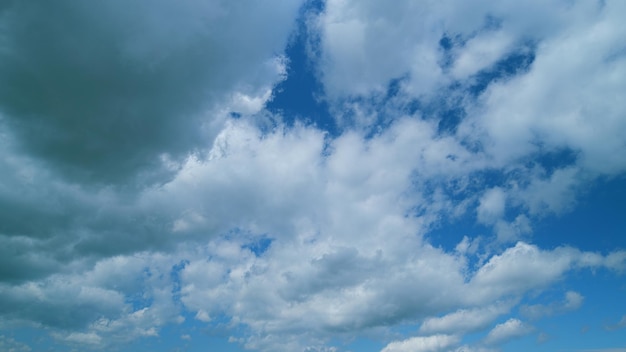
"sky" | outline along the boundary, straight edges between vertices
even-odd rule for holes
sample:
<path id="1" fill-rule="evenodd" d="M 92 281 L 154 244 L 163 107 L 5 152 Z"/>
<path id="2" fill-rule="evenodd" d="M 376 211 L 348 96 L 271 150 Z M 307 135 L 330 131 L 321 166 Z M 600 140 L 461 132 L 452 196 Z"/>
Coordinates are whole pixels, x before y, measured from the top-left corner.
<path id="1" fill-rule="evenodd" d="M 508 351 L 626 352 L 626 98 L 626 2 L 619 0 L 438 1 L 322 0 L 200 0 L 0 1 L 0 351 L 130 351 L 475 352 Z"/>

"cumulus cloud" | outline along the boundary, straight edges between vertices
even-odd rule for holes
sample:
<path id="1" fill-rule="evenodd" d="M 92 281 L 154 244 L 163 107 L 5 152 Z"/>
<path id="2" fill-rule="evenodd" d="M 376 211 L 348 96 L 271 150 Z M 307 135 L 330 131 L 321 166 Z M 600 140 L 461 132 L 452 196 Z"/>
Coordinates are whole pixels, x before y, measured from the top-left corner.
<path id="1" fill-rule="evenodd" d="M 338 102 L 338 115 L 352 115 L 361 123 L 376 124 L 379 119 L 357 117 L 369 109 L 368 100 L 350 98 L 361 95 L 380 103 L 394 79 L 400 79 L 393 103 L 401 106 L 448 106 L 456 95 L 463 118 L 455 122 L 443 112 L 428 108 L 422 109 L 455 128 L 459 138 L 478 146 L 495 162 L 494 166 L 508 168 L 531 157 L 569 151 L 574 157 L 573 164 L 546 171 L 541 164 L 525 171 L 526 176 L 519 179 L 521 169 L 510 182 L 514 187 L 505 191 L 513 202 L 528 208 L 530 213 L 536 215 L 568 209 L 574 202 L 578 186 L 601 174 L 613 175 L 625 171 L 621 139 L 625 129 L 621 116 L 625 108 L 613 95 L 626 89 L 618 78 L 625 62 L 619 39 L 625 28 L 616 15 L 623 10 L 620 2 L 570 4 L 557 0 L 548 3 L 527 2 L 522 5 L 507 1 L 495 5 L 488 1 L 475 2 L 470 10 L 452 0 L 416 6 L 409 1 L 400 1 L 392 7 L 382 7 L 375 1 L 328 1 L 324 12 L 313 25 L 320 34 L 320 76 L 330 100 Z M 510 229 L 501 231 L 504 237 L 519 232 Z M 487 221 L 485 212 L 481 212 L 481 221 Z M 449 97 L 443 99 L 438 95 L 443 91 Z M 459 93 L 458 85 L 467 88 Z"/>
<path id="2" fill-rule="evenodd" d="M 625 263 L 621 251 L 605 256 L 564 246 L 550 251 L 522 242 L 491 256 L 474 271 L 467 264 L 468 251 L 461 255 L 433 247 L 421 237 L 445 209 L 446 200 L 422 187 L 406 193 L 416 169 L 436 175 L 440 159 L 425 156 L 433 145 L 454 150 L 459 147 L 449 141 L 439 141 L 426 121 L 402 120 L 380 135 L 368 140 L 357 134 L 347 134 L 329 142 L 322 132 L 310 127 L 279 128 L 266 135 L 247 122 L 234 120 L 216 139 L 207 159 L 189 158 L 175 178 L 162 187 L 147 189 L 136 201 L 133 214 L 149 210 L 161 218 L 152 220 L 160 231 L 149 234 L 164 243 L 181 238 L 179 245 L 171 241 L 166 254 L 119 252 L 129 244 L 108 244 L 120 255 L 95 257 L 85 266 L 80 262 L 68 262 L 64 273 L 16 285 L 6 284 L 2 287 L 3 314 L 7 320 L 42 324 L 62 331 L 57 338 L 70 342 L 124 340 L 157 334 L 161 326 L 180 322 L 179 303 L 201 322 L 210 322 L 212 316 L 230 316 L 233 322 L 246 325 L 257 334 L 241 341 L 249 348 L 274 351 L 280 344 L 292 349 L 325 345 L 327 336 L 359 333 L 365 330 L 425 319 L 422 329 L 425 333 L 454 334 L 481 329 L 509 309 L 507 302 L 493 306 L 494 301 L 519 297 L 527 292 L 548 286 L 573 269 L 604 267 L 619 270 Z M 95 234 L 90 237 L 77 237 L 76 249 L 96 248 L 105 239 Z M 262 253 L 255 253 L 249 247 L 263 235 L 272 241 Z M 427 201 L 429 205 L 420 216 L 407 217 L 405 212 Z M 406 148 L 414 135 L 423 136 L 423 148 Z M 359 160 L 355 168 L 345 160 Z M 25 311 L 20 308 L 27 302 L 31 309 Z M 140 305 L 130 306 L 129 298 Z M 376 168 L 383 162 L 389 167 Z M 452 312 L 436 319 L 443 312 Z"/>

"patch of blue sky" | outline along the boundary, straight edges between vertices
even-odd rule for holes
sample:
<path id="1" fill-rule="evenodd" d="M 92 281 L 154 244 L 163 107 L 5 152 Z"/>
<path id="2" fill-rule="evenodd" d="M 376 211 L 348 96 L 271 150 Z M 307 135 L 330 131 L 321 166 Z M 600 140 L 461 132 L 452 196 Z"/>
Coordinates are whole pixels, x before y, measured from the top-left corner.
<path id="1" fill-rule="evenodd" d="M 189 264 L 189 261 L 182 260 L 177 264 L 173 265 L 170 274 L 170 279 L 172 283 L 172 299 L 178 304 L 182 306 L 181 297 L 181 280 L 180 275 L 181 271 L 185 268 L 185 266 Z"/>
<path id="2" fill-rule="evenodd" d="M 430 101 L 413 103 L 424 116 L 429 116 L 439 120 L 439 134 L 454 134 L 458 125 L 466 115 L 463 99 L 476 99 L 487 89 L 490 84 L 522 74 L 529 70 L 535 58 L 535 45 L 532 41 L 523 43 L 490 66 L 461 81 L 457 80 L 453 81 Z M 457 36 L 443 35 L 439 42 L 441 54 L 440 66 L 444 72 L 449 72 L 455 62 L 454 49 L 465 45 L 468 39 Z M 485 28 L 489 30 L 498 27 L 500 22 L 494 18 L 487 18 Z"/>
<path id="3" fill-rule="evenodd" d="M 323 8 L 323 1 L 307 1 L 300 12 L 296 28 L 285 51 L 285 55 L 288 59 L 287 72 L 287 78 L 275 87 L 272 98 L 266 105 L 267 110 L 282 116 L 283 122 L 289 126 L 297 122 L 307 125 L 312 125 L 333 135 L 338 135 L 336 120 L 331 116 L 327 102 L 323 98 L 323 88 L 309 54 L 310 46 L 314 44 L 306 24 L 307 17 L 313 12 L 320 12 Z"/>
<path id="4" fill-rule="evenodd" d="M 270 247 L 274 239 L 265 236 L 261 236 L 253 239 L 252 241 L 245 244 L 240 247 L 250 250 L 255 256 L 259 257 L 263 255 Z"/>
<path id="5" fill-rule="evenodd" d="M 494 236 L 491 228 L 476 222 L 476 214 L 469 212 L 460 218 L 456 219 L 445 219 L 445 223 L 435 224 L 425 236 L 432 245 L 443 249 L 449 252 L 454 251 L 457 246 L 466 236 L 470 241 L 479 238 L 490 238 Z M 470 267 L 478 263 L 478 258 L 474 256 L 468 256 Z"/>
<path id="6" fill-rule="evenodd" d="M 184 322 L 177 324 L 169 324 L 160 329 L 158 336 L 153 336 L 145 337 L 135 341 L 133 345 L 125 347 L 122 351 L 135 351 L 139 346 L 143 350 L 145 346 L 149 346 L 156 351 L 170 351 L 203 352 L 207 351 L 242 352 L 247 350 L 237 341 L 237 337 L 245 335 L 241 328 L 233 327 L 230 317 L 220 314 L 211 317 L 211 321 L 207 322 L 197 320 L 194 315 L 189 312 L 183 312 Z"/>
<path id="7" fill-rule="evenodd" d="M 199 322 L 189 319 L 180 324 L 170 324 L 161 329 L 158 337 L 148 337 L 135 341 L 132 345 L 124 347 L 123 351 L 128 352 L 140 350 L 166 351 L 179 352 L 204 352 L 208 351 L 233 352 L 243 352 L 247 350 L 238 343 L 229 341 L 230 333 L 226 333 L 225 329 L 220 330 L 207 327 L 205 323 Z"/>
<path id="8" fill-rule="evenodd" d="M 455 44 L 454 45 L 455 40 L 459 40 L 460 39 L 459 35 L 454 38 L 447 34 L 444 34 L 439 41 L 439 47 L 441 51 L 442 57 L 439 63 L 440 67 L 445 71 L 447 71 L 451 68 L 454 61 L 454 56 L 451 50 L 454 48 Z"/>
<path id="9" fill-rule="evenodd" d="M 262 256 L 271 246 L 274 240 L 271 234 L 263 233 L 255 233 L 244 230 L 240 228 L 232 228 L 229 232 L 222 236 L 222 239 L 226 241 L 233 241 L 239 243 L 240 248 L 250 250 L 256 257 Z"/>
<path id="10" fill-rule="evenodd" d="M 468 90 L 473 96 L 477 96 L 484 92 L 491 83 L 500 80 L 512 77 L 528 71 L 535 59 L 535 44 L 530 42 L 520 46 L 490 67 L 480 71 L 470 78 L 471 83 Z"/>
<path id="11" fill-rule="evenodd" d="M 131 306 L 132 310 L 136 311 L 152 306 L 153 302 L 153 298 L 146 294 L 145 290 L 138 290 L 131 295 L 125 296 L 125 303 Z M 138 286 L 142 286 L 151 278 L 153 274 L 149 267 L 145 267 L 142 271 L 143 276 L 136 279 Z"/>
<path id="12" fill-rule="evenodd" d="M 382 350 L 386 345 L 379 339 L 370 339 L 360 337 L 362 338 L 357 338 L 347 343 L 342 346 L 343 350 L 347 351 L 362 352 L 378 352 Z"/>
<path id="13" fill-rule="evenodd" d="M 540 145 L 540 150 L 536 153 L 529 155 L 523 162 L 527 168 L 531 168 L 538 166 L 542 168 L 546 174 L 546 176 L 550 176 L 555 171 L 575 164 L 579 155 L 578 152 L 570 148 L 565 147 L 551 150 L 542 150 Z"/>
<path id="14" fill-rule="evenodd" d="M 502 186 L 506 185 L 511 176 L 508 171 L 493 168 L 480 170 L 468 174 L 467 178 L 449 178 L 431 179 L 424 181 L 417 173 L 413 178 L 413 183 L 416 188 L 421 189 L 423 193 L 427 198 L 435 195 L 435 193 L 441 193 L 453 202 L 458 203 L 467 199 L 486 189 L 498 186 Z M 428 204 L 422 204 L 412 210 L 409 214 L 420 215 L 427 211 Z M 457 220 L 461 221 L 467 218 L 464 216 L 455 219 L 445 218 L 442 219 L 442 224 L 453 225 Z M 471 219 L 476 215 L 468 214 Z"/>
<path id="15" fill-rule="evenodd" d="M 578 248 L 591 251 L 600 251 L 604 253 L 620 249 L 626 249 L 626 201 L 626 176 L 609 179 L 600 179 L 588 184 L 586 188 L 581 190 L 572 208 L 563 214 L 549 216 L 534 225 L 533 238 L 534 242 L 541 246 L 550 248 L 566 244 Z"/>
<path id="16" fill-rule="evenodd" d="M 618 323 L 626 313 L 626 284 L 621 280 L 615 280 L 615 273 L 602 269 L 597 270 L 581 269 L 568 276 L 567 280 L 563 280 L 550 289 L 550 294 L 543 294 L 537 297 L 530 296 L 522 303 L 548 305 L 557 302 L 562 301 L 564 292 L 572 290 L 579 293 L 585 298 L 579 309 L 554 314 L 536 319 L 525 319 L 536 329 L 533 334 L 535 338 L 540 334 L 544 334 L 545 341 L 537 343 L 536 339 L 523 339 L 510 342 L 506 350 L 517 351 L 570 351 L 626 347 L 626 327 L 616 327 Z"/>
<path id="17" fill-rule="evenodd" d="M 146 295 L 144 291 L 139 291 L 129 296 L 125 296 L 125 304 L 131 305 L 132 311 L 138 311 L 142 309 L 151 307 L 154 301 L 152 297 Z"/>

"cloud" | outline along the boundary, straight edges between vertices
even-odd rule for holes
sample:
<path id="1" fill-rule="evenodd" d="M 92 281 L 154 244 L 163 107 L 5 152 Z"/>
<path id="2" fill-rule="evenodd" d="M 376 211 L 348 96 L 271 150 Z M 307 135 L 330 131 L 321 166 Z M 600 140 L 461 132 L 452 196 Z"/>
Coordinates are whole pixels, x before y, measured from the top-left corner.
<path id="1" fill-rule="evenodd" d="M 498 317 L 506 313 L 510 310 L 512 303 L 506 302 L 478 308 L 468 309 L 461 309 L 453 313 L 448 314 L 441 317 L 431 318 L 426 319 L 420 327 L 419 331 L 424 334 L 441 333 L 465 333 L 483 329 L 487 327 L 491 323 Z"/>
<path id="2" fill-rule="evenodd" d="M 624 109 L 619 103 L 599 93 L 605 91 L 624 91 L 623 84 L 610 78 L 624 70 L 624 56 L 614 54 L 615 48 L 620 46 L 617 38 L 625 29 L 613 14 L 624 5 L 617 2 L 608 2 L 603 9 L 588 9 L 590 4 L 575 6 L 568 10 L 572 16 L 571 22 L 567 24 L 569 31 L 557 32 L 552 36 L 544 39 L 538 48 L 531 70 L 526 74 L 490 86 L 484 94 L 484 105 L 479 109 L 485 113 L 478 119 L 472 118 L 464 122 L 473 121 L 484 127 L 490 141 L 489 149 L 498 158 L 514 158 L 527 153 L 539 151 L 539 146 L 543 149 L 570 148 L 578 153 L 577 164 L 589 172 L 613 174 L 624 170 L 624 161 L 614 154 L 619 146 L 617 131 L 623 131 L 623 121 L 617 117 Z M 588 11 L 589 17 L 576 15 L 582 11 Z M 567 60 L 573 55 L 577 56 L 577 60 Z M 601 116 L 602 121 L 595 120 L 596 116 Z M 546 92 L 556 92 L 555 96 Z"/>
<path id="3" fill-rule="evenodd" d="M 284 79 L 289 58 L 282 57 L 300 2 L 239 5 L 222 1 L 107 2 L 90 6 L 66 0 L 55 3 L 8 3 L 0 9 L 0 311 L 2 327 L 36 327 L 61 343 L 81 349 L 112 349 L 113 345 L 158 336 L 164 327 L 189 321 L 211 329 L 218 324 L 234 334 L 231 341 L 258 351 L 336 351 L 335 341 L 373 334 L 387 339 L 399 324 L 419 326 L 419 337 L 400 336 L 382 351 L 486 351 L 534 329 L 509 314 L 529 292 L 539 292 L 580 269 L 606 269 L 620 273 L 626 269 L 626 252 L 617 249 L 605 254 L 564 246 L 548 249 L 532 243 L 533 224 L 540 218 L 569 210 L 581 189 L 598 178 L 621 175 L 626 167 L 623 155 L 624 107 L 616 97 L 623 96 L 624 55 L 616 48 L 624 34 L 621 3 L 606 1 L 604 7 L 590 2 L 476 2 L 470 5 L 446 1 L 427 4 L 399 1 L 390 7 L 375 1 L 326 1 L 322 11 L 309 16 L 312 66 L 325 89 L 322 97 L 341 126 L 331 134 L 305 122 L 280 123 L 290 118 L 262 110 L 278 81 Z M 485 236 L 465 236 L 454 250 L 428 236 L 463 217 L 489 227 Z M 518 307 L 529 319 L 578 309 L 583 294 L 569 291 L 562 302 Z M 463 335 L 487 329 L 500 318 L 503 322 L 486 334 L 485 345 L 467 345 Z M 0 346 L 21 346 L 18 341 L 1 337 Z M 451 107 L 458 109 L 458 121 L 448 122 Z M 37 22 L 38 37 L 28 29 Z"/>
<path id="4" fill-rule="evenodd" d="M 6 351 L 15 352 L 28 352 L 33 351 L 31 347 L 23 343 L 16 341 L 14 338 L 5 336 L 6 335 L 0 335 L 0 348 L 1 348 Z"/>
<path id="5" fill-rule="evenodd" d="M 525 305 L 520 307 L 521 314 L 531 319 L 538 319 L 544 316 L 548 316 L 556 314 L 561 314 L 569 311 L 576 310 L 582 305 L 584 298 L 581 294 L 573 291 L 566 291 L 563 302 L 557 302 L 547 305 L 538 304 L 534 305 Z"/>
<path id="6" fill-rule="evenodd" d="M 1 8 L 2 44 L 0 55 L 0 123 L 2 139 L 0 206 L 1 280 L 17 282 L 44 277 L 63 270 L 74 261 L 93 256 L 85 265 L 92 265 L 99 257 L 167 247 L 177 241 L 169 234 L 170 216 L 151 204 L 141 204 L 137 199 L 144 189 L 170 180 L 190 154 L 200 154 L 220 131 L 231 111 L 247 114 L 257 112 L 268 99 L 273 85 L 284 78 L 285 63 L 281 55 L 300 6 L 297 1 L 274 6 L 264 4 L 255 9 L 218 1 L 189 1 L 174 6 L 167 1 L 110 2 L 89 6 L 71 0 L 50 4 L 44 1 L 28 4 L 10 2 Z M 32 22 L 42 31 L 34 37 L 30 30 Z"/>
<path id="7" fill-rule="evenodd" d="M 493 223 L 504 215 L 506 200 L 506 195 L 502 189 L 496 187 L 485 192 L 485 193 L 481 198 L 477 209 L 478 215 L 478 221 L 484 223 Z"/>
<path id="8" fill-rule="evenodd" d="M 127 181 L 140 175 L 144 183 L 161 174 L 161 157 L 183 158 L 204 140 L 213 136 L 223 119 L 218 112 L 232 94 L 240 101 L 268 98 L 267 92 L 285 71 L 274 64 L 274 57 L 283 50 L 300 2 L 243 6 L 220 1 L 187 1 L 174 5 L 167 1 L 137 1 L 131 4 L 121 1 L 112 1 L 88 6 L 74 1 L 24 3 L 14 2 L 2 9 L 3 29 L 3 46 L 0 52 L 0 108 L 3 126 L 9 129 L 20 149 L 45 161 L 46 166 L 76 180 L 89 180 L 106 183 Z M 34 24 L 41 30 L 36 37 L 30 30 Z"/>
<path id="9" fill-rule="evenodd" d="M 626 327 L 626 315 L 625 315 L 616 323 L 611 325 L 605 326 L 605 329 L 610 331 L 622 329 L 622 328 Z"/>
<path id="10" fill-rule="evenodd" d="M 403 114 L 416 108 L 430 118 L 439 119 L 442 126 L 451 126 L 457 137 L 485 152 L 493 167 L 504 167 L 516 176 L 506 180 L 513 188 L 501 187 L 512 204 L 526 208 L 535 216 L 569 209 L 574 203 L 579 186 L 601 175 L 616 175 L 626 170 L 626 163 L 621 156 L 621 137 L 626 129 L 621 118 L 625 107 L 610 97 L 625 90 L 623 82 L 615 79 L 624 70 L 625 60 L 619 39 L 625 28 L 616 15 L 623 5 L 619 2 L 567 4 L 559 0 L 547 3 L 527 2 L 522 5 L 508 1 L 496 5 L 487 1 L 476 2 L 470 10 L 455 2 L 443 1 L 416 7 L 409 1 L 401 1 L 391 8 L 383 7 L 372 1 L 328 1 L 323 12 L 311 26 L 320 34 L 319 53 L 319 74 L 329 101 L 335 102 L 337 119 L 375 127 L 383 119 L 378 112 Z M 554 155 L 565 151 L 573 156 L 572 164 L 559 166 L 552 170 L 537 162 L 536 157 Z M 507 223 L 502 223 L 501 237 L 519 237 L 529 231 L 505 229 Z M 520 165 L 534 159 L 532 168 Z"/>
<path id="11" fill-rule="evenodd" d="M 513 39 L 510 34 L 504 31 L 486 31 L 484 34 L 471 38 L 465 43 L 463 49 L 458 49 L 460 52 L 453 65 L 451 72 L 452 76 L 457 79 L 463 79 L 475 74 L 481 70 L 491 67 L 506 54 L 513 49 Z"/>
<path id="12" fill-rule="evenodd" d="M 485 339 L 485 343 L 493 345 L 496 344 L 501 344 L 513 339 L 521 337 L 531 333 L 534 329 L 532 326 L 528 325 L 517 319 L 512 318 L 501 324 L 496 325 L 488 334 Z"/>
<path id="13" fill-rule="evenodd" d="M 473 295 L 468 295 L 469 300 L 475 299 L 486 300 L 501 296 L 521 293 L 530 287 L 540 288 L 558 279 L 568 270 L 583 267 L 593 268 L 606 265 L 606 258 L 594 253 L 585 253 L 570 247 L 561 247 L 551 251 L 541 250 L 537 247 L 519 241 L 515 246 L 507 249 L 501 254 L 493 256 L 481 267 L 477 271 L 469 283 L 475 290 Z M 522 261 L 525 265 L 519 265 Z"/>
<path id="14" fill-rule="evenodd" d="M 607 256 L 566 247 L 546 251 L 522 241 L 497 253 L 447 252 L 426 242 L 422 236 L 448 210 L 446 198 L 430 192 L 428 187 L 415 184 L 408 194 L 414 172 L 424 166 L 424 177 L 439 177 L 436 165 L 447 165 L 441 170 L 455 170 L 454 162 L 445 158 L 446 151 L 460 148 L 451 141 L 436 138 L 429 122 L 401 119 L 380 135 L 367 139 L 357 133 L 346 134 L 330 141 L 318 130 L 305 126 L 281 127 L 264 134 L 248 121 L 232 120 L 215 140 L 207 159 L 189 158 L 174 179 L 161 187 L 147 189 L 129 205 L 123 204 L 119 195 L 105 192 L 91 202 L 108 205 L 107 210 L 99 210 L 99 221 L 76 219 L 82 228 L 91 228 L 89 233 L 76 232 L 71 253 L 75 259 L 59 264 L 61 272 L 15 284 L 5 283 L 0 291 L 3 317 L 15 323 L 41 324 L 59 332 L 58 339 L 77 342 L 79 337 L 91 337 L 90 341 L 125 341 L 158 334 L 163 325 L 180 323 L 180 306 L 201 322 L 211 324 L 211 317 L 228 316 L 233 324 L 243 324 L 256 333 L 241 340 L 252 349 L 273 350 L 283 345 L 294 349 L 325 345 L 329 336 L 353 336 L 369 329 L 383 329 L 404 322 L 424 321 L 424 332 L 453 334 L 482 328 L 508 309 L 506 304 L 493 306 L 493 301 L 514 299 L 530 291 L 546 287 L 576 268 L 619 268 L 625 264 L 620 251 Z M 110 229 L 134 229 L 134 237 L 143 235 L 139 228 L 149 221 L 151 230 L 136 245 L 144 251 L 128 250 L 131 240 L 110 230 L 99 233 L 95 225 L 111 220 Z M 262 235 L 272 240 L 264 251 L 256 254 L 250 248 Z M 472 269 L 466 256 L 484 255 L 487 261 Z M 406 217 L 406 212 L 427 203 L 420 216 Z M 82 189 L 64 196 L 83 200 Z M 423 145 L 416 144 L 413 136 L 420 136 Z M 433 146 L 442 152 L 430 154 Z M 93 212 L 83 204 L 83 211 Z"/>
<path id="15" fill-rule="evenodd" d="M 415 352 L 428 352 L 447 351 L 451 347 L 458 344 L 460 340 L 457 336 L 449 335 L 431 335 L 433 336 L 421 337 L 414 337 L 406 340 L 393 342 L 387 345 L 381 352 L 406 352 L 410 351 Z"/>

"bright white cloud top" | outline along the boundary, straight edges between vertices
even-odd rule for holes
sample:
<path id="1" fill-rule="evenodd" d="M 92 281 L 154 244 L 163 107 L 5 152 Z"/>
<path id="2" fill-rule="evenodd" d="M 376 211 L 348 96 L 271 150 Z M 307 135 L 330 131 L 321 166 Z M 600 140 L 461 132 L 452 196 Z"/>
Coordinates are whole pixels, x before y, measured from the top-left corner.
<path id="1" fill-rule="evenodd" d="M 624 347 L 626 241 L 623 237 L 626 187 L 626 1 L 439 1 L 435 2 L 359 0 L 237 2 L 216 0 L 83 2 L 78 0 L 6 2 L 0 6 L 0 349 L 20 351 L 52 350 L 259 351 L 488 351 L 619 350 Z"/>

